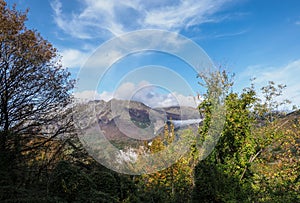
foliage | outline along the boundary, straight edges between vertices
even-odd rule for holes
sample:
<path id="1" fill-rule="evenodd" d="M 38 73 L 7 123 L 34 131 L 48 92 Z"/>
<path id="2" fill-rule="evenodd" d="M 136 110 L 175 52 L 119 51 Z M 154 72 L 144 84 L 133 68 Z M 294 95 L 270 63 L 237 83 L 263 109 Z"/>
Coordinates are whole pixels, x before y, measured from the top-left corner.
<path id="1" fill-rule="evenodd" d="M 29 200 L 31 197 L 37 201 L 38 195 L 38 190 L 35 186 L 41 186 L 41 181 L 45 180 L 43 175 L 60 156 L 60 151 L 65 144 L 57 141 L 63 135 L 67 136 L 72 127 L 70 118 L 66 115 L 69 113 L 65 108 L 71 101 L 70 91 L 73 87 L 74 81 L 70 79 L 70 74 L 67 69 L 63 69 L 59 60 L 56 49 L 48 42 L 41 37 L 36 31 L 28 29 L 25 25 L 27 18 L 27 12 L 21 12 L 17 11 L 15 6 L 9 8 L 3 0 L 0 0 L 0 79 L 1 83 L 0 90 L 0 160 L 1 174 L 1 201 L 21 198 Z"/>
<path id="2" fill-rule="evenodd" d="M 61 161 L 57 166 L 53 172 L 50 180 L 49 187 L 49 191 L 52 196 L 57 196 L 65 201 L 70 202 L 81 202 L 85 201 L 89 202 L 93 201 L 100 202 L 117 202 L 117 191 L 116 187 L 117 183 L 112 174 L 103 172 L 99 172 L 95 177 L 95 173 L 89 175 L 80 170 L 80 168 L 71 165 L 67 162 Z M 101 186 L 101 182 L 103 185 L 103 181 L 106 185 L 106 187 Z"/>
<path id="3" fill-rule="evenodd" d="M 250 115 L 250 110 L 255 100 L 255 93 L 252 88 L 245 89 L 243 93 L 239 95 L 236 93 L 229 92 L 231 86 L 233 85 L 232 80 L 225 72 L 213 73 L 210 77 L 202 78 L 206 82 L 205 84 L 208 88 L 208 92 L 204 100 L 199 106 L 200 111 L 205 113 L 205 118 L 203 126 L 200 129 L 200 135 L 203 140 L 208 139 L 208 134 L 212 117 L 212 99 L 216 99 L 210 96 L 211 87 L 214 89 L 223 90 L 219 94 L 220 96 L 224 96 L 224 104 L 226 107 L 225 120 L 222 132 L 214 149 L 208 157 L 197 165 L 195 175 L 196 186 L 194 189 L 193 199 L 201 199 L 205 202 L 226 202 L 230 201 L 235 202 L 246 201 L 248 200 L 247 196 L 251 191 L 244 190 L 249 187 L 246 179 L 251 178 L 251 172 L 248 168 L 250 163 L 249 163 L 255 152 L 253 142 L 250 137 L 253 119 Z"/>
<path id="4" fill-rule="evenodd" d="M 193 199 L 196 200 L 200 199 L 205 202 L 278 202 L 295 202 L 299 200 L 299 131 L 300 129 L 297 123 L 297 116 L 291 125 L 291 120 L 279 111 L 280 107 L 290 102 L 287 100 L 279 101 L 278 98 L 280 97 L 285 86 L 276 84 L 270 81 L 267 86 L 261 88 L 264 98 L 258 99 L 253 83 L 250 88 L 245 88 L 240 95 L 230 92 L 226 93 L 225 101 L 226 109 L 226 117 L 224 126 L 218 142 L 211 154 L 203 161 L 198 164 L 195 170 L 195 178 L 196 186 L 194 189 Z M 200 104 L 199 109 L 205 113 L 206 117 L 203 125 L 200 129 L 200 134 L 205 140 L 212 119 L 211 114 L 211 98 L 207 93 L 204 101 Z M 212 80 L 208 77 L 205 79 L 207 86 L 218 86 L 226 92 L 233 83 L 218 83 L 215 81 L 229 81 L 227 77 L 219 73 L 211 75 Z"/>
<path id="5" fill-rule="evenodd" d="M 280 100 L 282 93 L 286 86 L 281 84 L 277 85 L 273 82 L 269 81 L 267 86 L 261 88 L 263 97 L 254 105 L 254 112 L 256 116 L 256 122 L 255 127 L 252 131 L 252 136 L 254 140 L 258 156 L 253 162 L 251 167 L 254 174 L 253 185 L 256 195 L 257 201 L 266 202 L 295 202 L 299 200 L 299 182 L 297 179 L 300 165 L 299 152 L 299 137 L 300 127 L 298 123 L 299 116 L 296 111 L 292 115 L 287 115 L 282 111 L 280 111 L 281 108 L 290 103 L 290 101 L 286 99 Z"/>
<path id="6" fill-rule="evenodd" d="M 193 178 L 194 167 L 197 160 L 196 151 L 194 147 L 196 147 L 191 145 L 191 141 L 195 141 L 195 137 L 191 130 L 187 129 L 182 131 L 178 135 L 183 143 L 180 144 L 187 146 L 191 146 L 187 153 L 182 156 L 177 162 L 173 164 L 169 167 L 157 172 L 150 174 L 145 174 L 137 178 L 139 186 L 143 192 L 143 195 L 139 198 L 143 202 L 184 202 L 188 201 L 191 197 L 191 192 L 194 185 Z M 174 125 L 170 122 L 165 124 L 164 131 L 163 135 L 154 139 L 150 145 L 148 144 L 146 145 L 152 153 L 156 153 L 167 148 L 170 152 L 166 155 L 172 157 L 175 150 L 172 147 L 172 143 L 176 142 L 176 135 L 174 129 Z M 168 158 L 163 159 L 168 161 Z"/>
<path id="7" fill-rule="evenodd" d="M 14 6 L 10 9 L 3 0 L 0 0 L 0 79 L 1 83 L 0 90 L 0 151 L 1 161 L 7 161 L 0 164 L 17 164 L 36 158 L 35 150 L 46 147 L 46 143 L 67 134 L 71 129 L 71 122 L 65 107 L 70 104 L 71 100 L 70 90 L 74 87 L 74 81 L 70 79 L 70 73 L 65 69 L 63 69 L 57 55 L 56 50 L 52 45 L 41 37 L 36 31 L 26 28 L 25 23 L 27 16 L 27 12 L 18 12 Z M 10 157 L 10 160 L 4 160 L 3 157 Z M 36 136 L 44 136 L 40 139 Z"/>

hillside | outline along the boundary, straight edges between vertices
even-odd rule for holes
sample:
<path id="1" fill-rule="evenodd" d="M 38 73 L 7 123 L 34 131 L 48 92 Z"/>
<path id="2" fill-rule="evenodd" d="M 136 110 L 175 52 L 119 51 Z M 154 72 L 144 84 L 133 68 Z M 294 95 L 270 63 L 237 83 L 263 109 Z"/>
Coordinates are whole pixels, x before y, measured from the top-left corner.
<path id="1" fill-rule="evenodd" d="M 89 126 L 96 125 L 96 122 L 108 140 L 125 140 L 129 137 L 133 137 L 143 139 L 155 136 L 161 133 L 165 124 L 170 121 L 195 120 L 194 123 L 199 119 L 201 119 L 198 109 L 190 107 L 181 107 L 177 106 L 162 108 L 152 108 L 140 102 L 119 100 L 114 99 L 107 102 L 103 101 L 91 101 L 86 104 L 80 104 L 79 109 L 80 109 L 78 118 L 82 118 L 80 122 L 84 120 L 94 120 L 89 122 Z M 96 120 L 92 117 L 96 115 Z M 181 126 L 184 127 L 188 125 L 188 124 Z"/>

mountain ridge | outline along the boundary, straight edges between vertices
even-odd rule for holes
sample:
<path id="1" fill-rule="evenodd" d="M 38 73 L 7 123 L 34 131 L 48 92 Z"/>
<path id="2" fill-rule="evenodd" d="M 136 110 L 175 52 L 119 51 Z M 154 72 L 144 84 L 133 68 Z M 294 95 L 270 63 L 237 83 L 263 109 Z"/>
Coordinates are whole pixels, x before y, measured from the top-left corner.
<path id="1" fill-rule="evenodd" d="M 89 101 L 84 108 L 89 108 L 89 111 L 83 112 L 85 120 L 90 117 L 88 114 L 96 114 L 96 122 L 107 139 L 109 140 L 122 139 L 120 140 L 126 139 L 126 137 L 146 138 L 157 135 L 162 132 L 164 124 L 171 120 L 177 121 L 188 120 L 194 120 L 203 118 L 200 114 L 197 108 L 185 106 L 178 106 L 160 107 L 152 108 L 141 102 L 135 101 L 113 99 L 108 101 L 100 100 Z M 180 123 L 176 126 L 180 128 Z"/>

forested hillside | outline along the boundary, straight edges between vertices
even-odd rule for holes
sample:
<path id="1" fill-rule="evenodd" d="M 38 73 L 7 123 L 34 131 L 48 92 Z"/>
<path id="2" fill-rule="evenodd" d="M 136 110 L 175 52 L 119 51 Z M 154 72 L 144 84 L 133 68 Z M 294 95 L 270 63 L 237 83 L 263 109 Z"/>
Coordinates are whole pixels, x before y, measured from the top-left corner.
<path id="1" fill-rule="evenodd" d="M 0 202 L 175 202 L 300 202 L 300 111 L 295 109 L 287 114 L 280 107 L 288 103 L 279 99 L 286 86 L 270 82 L 259 91 L 254 86 L 246 87 L 241 93 L 233 92 L 234 78 L 224 71 L 220 70 L 205 76 L 200 73 L 196 78 L 207 91 L 202 102 L 197 109 L 204 119 L 195 132 L 192 128 L 175 129 L 172 119 L 177 118 L 179 109 L 172 107 L 164 109 L 171 119 L 162 125 L 162 131 L 153 139 L 136 143 L 144 153 L 154 154 L 170 146 L 180 137 L 185 140 L 189 150 L 176 163 L 165 169 L 151 174 L 133 175 L 121 174 L 106 168 L 93 159 L 84 148 L 78 137 L 80 133 L 74 124 L 73 116 L 74 104 L 71 92 L 75 84 L 68 71 L 62 66 L 56 49 L 36 31 L 27 28 L 24 24 L 27 18 L 27 12 L 20 12 L 14 7 L 9 9 L 4 1 L 0 0 L 0 175 Z M 132 110 L 132 119 L 140 126 L 149 126 L 149 121 L 144 114 L 149 108 L 137 102 Z M 210 137 L 212 121 L 224 116 L 224 124 L 219 138 Z M 126 142 L 115 132 L 108 138 L 121 148 L 125 148 Z M 217 145 L 209 153 L 201 148 L 207 138 Z M 111 121 L 107 116 L 108 111 L 99 112 L 98 125 Z M 218 113 L 211 113 L 215 105 L 216 95 L 225 110 Z M 107 133 L 111 130 L 113 126 L 107 126 Z M 135 165 L 142 168 L 144 165 Z"/>

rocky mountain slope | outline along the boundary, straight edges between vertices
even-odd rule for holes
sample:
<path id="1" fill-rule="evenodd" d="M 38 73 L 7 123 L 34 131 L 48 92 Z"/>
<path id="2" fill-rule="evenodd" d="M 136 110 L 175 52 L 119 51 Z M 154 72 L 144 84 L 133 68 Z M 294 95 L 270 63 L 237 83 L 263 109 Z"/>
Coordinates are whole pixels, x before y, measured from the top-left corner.
<path id="1" fill-rule="evenodd" d="M 110 140 L 131 138 L 145 140 L 155 136 L 163 131 L 163 128 L 166 122 L 177 122 L 177 127 L 185 126 L 194 124 L 198 125 L 202 118 L 197 109 L 190 107 L 181 107 L 177 106 L 162 108 L 152 108 L 140 102 L 119 100 L 114 99 L 107 102 L 101 100 L 95 101 L 91 101 L 84 105 L 82 103 L 80 107 L 85 109 L 80 114 L 80 122 L 89 123 L 88 125 L 93 125 L 98 124 L 105 137 Z M 180 122 L 182 121 L 190 121 L 188 122 Z"/>

